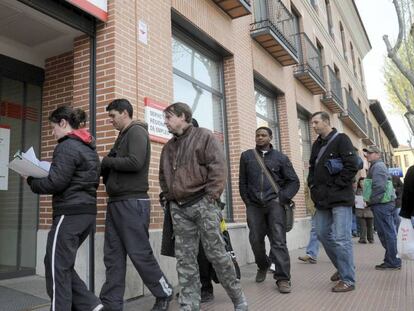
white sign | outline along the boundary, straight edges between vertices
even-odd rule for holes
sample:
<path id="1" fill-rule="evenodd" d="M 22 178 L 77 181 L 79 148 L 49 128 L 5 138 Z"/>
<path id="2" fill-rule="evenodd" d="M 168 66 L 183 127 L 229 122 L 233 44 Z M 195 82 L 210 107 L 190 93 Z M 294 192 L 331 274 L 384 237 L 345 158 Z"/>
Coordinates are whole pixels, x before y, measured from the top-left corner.
<path id="1" fill-rule="evenodd" d="M 148 27 L 146 23 L 144 21 L 140 20 L 139 19 L 138 26 L 138 37 L 139 41 L 145 44 L 146 46 L 148 43 Z"/>
<path id="2" fill-rule="evenodd" d="M 165 143 L 172 137 L 164 123 L 164 116 L 163 111 L 167 106 L 167 105 L 160 103 L 154 101 L 148 98 L 144 98 L 145 110 L 145 120 L 148 124 L 148 128 L 149 134 L 151 140 L 156 142 Z"/>
<path id="3" fill-rule="evenodd" d="M 8 190 L 8 167 L 10 148 L 10 128 L 0 125 L 0 190 Z"/>

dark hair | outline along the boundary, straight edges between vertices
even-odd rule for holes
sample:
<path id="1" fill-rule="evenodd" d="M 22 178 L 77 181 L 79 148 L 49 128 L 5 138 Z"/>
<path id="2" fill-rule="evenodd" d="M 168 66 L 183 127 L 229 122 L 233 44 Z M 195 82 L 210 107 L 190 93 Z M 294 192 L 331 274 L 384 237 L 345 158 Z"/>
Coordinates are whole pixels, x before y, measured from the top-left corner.
<path id="1" fill-rule="evenodd" d="M 194 127 L 199 127 L 198 121 L 194 118 L 193 117 L 191 122 Z"/>
<path id="2" fill-rule="evenodd" d="M 266 130 L 268 132 L 269 136 L 272 136 L 273 135 L 272 130 L 268 127 L 263 126 L 261 127 L 260 127 L 256 129 L 256 133 L 260 130 Z"/>
<path id="3" fill-rule="evenodd" d="M 360 182 L 364 180 L 366 178 L 364 177 L 360 177 L 358 180 L 357 185 L 357 189 L 361 189 L 361 187 Z"/>
<path id="4" fill-rule="evenodd" d="M 130 102 L 126 99 L 115 99 L 106 107 L 106 111 L 115 110 L 120 113 L 121 113 L 126 110 L 130 118 L 134 117 L 133 116 L 133 108 Z"/>
<path id="5" fill-rule="evenodd" d="M 188 123 L 191 123 L 192 121 L 192 111 L 190 107 L 186 104 L 181 102 L 176 102 L 167 107 L 163 112 L 166 114 L 173 114 L 177 116 L 177 117 L 181 117 L 184 113 L 185 117 L 185 121 Z"/>
<path id="6" fill-rule="evenodd" d="M 85 126 L 85 124 L 87 120 L 87 115 L 85 111 L 79 108 L 74 108 L 70 106 L 61 106 L 56 109 L 51 113 L 49 117 L 49 121 L 58 124 L 63 119 L 67 121 L 73 129 L 78 129 Z"/>
<path id="7" fill-rule="evenodd" d="M 313 113 L 311 117 L 312 118 L 318 115 L 320 115 L 322 120 L 327 122 L 330 123 L 330 117 L 328 113 L 323 111 L 320 111 Z"/>

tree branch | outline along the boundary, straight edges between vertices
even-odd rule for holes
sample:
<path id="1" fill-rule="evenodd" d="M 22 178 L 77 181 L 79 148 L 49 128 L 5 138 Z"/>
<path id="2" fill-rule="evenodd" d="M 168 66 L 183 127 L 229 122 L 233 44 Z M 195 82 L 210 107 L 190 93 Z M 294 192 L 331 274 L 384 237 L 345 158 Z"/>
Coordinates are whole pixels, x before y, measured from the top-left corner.
<path id="1" fill-rule="evenodd" d="M 398 20 L 399 30 L 397 41 L 394 47 L 392 48 L 388 38 L 388 35 L 383 35 L 383 39 L 385 42 L 387 48 L 388 56 L 392 59 L 396 54 L 400 47 L 404 36 L 405 28 L 405 24 L 403 20 L 400 4 L 399 4 L 398 0 L 393 0 L 393 2 L 396 12 Z"/>
<path id="2" fill-rule="evenodd" d="M 399 91 L 395 84 L 394 80 L 393 79 L 389 79 L 390 83 L 392 87 L 393 91 L 397 97 L 400 102 L 405 106 L 406 106 L 407 101 L 409 101 L 408 97 L 406 97 L 406 99 L 405 101 L 402 95 Z M 406 96 L 408 95 L 406 91 L 405 94 Z"/>

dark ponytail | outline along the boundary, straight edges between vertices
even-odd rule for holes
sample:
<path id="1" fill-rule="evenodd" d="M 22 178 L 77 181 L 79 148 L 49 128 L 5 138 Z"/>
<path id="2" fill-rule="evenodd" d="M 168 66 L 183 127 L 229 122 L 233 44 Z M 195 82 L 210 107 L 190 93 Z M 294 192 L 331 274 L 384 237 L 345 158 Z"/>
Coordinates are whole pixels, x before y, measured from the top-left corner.
<path id="1" fill-rule="evenodd" d="M 58 124 L 63 119 L 67 121 L 73 129 L 78 129 L 84 127 L 86 123 L 87 119 L 87 115 L 85 111 L 79 108 L 74 108 L 70 106 L 61 106 L 56 109 L 51 113 L 49 117 L 49 121 Z"/>

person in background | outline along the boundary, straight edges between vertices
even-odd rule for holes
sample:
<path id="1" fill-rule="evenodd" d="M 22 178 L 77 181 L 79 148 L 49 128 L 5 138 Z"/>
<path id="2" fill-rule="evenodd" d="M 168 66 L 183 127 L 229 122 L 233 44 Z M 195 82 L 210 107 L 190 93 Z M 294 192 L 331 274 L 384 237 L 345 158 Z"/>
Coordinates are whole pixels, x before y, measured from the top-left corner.
<path id="1" fill-rule="evenodd" d="M 355 198 L 355 213 L 357 217 L 357 220 L 359 224 L 360 232 L 360 238 L 358 242 L 363 244 L 367 244 L 367 241 L 372 244 L 374 241 L 374 237 L 373 230 L 374 232 L 373 223 L 373 214 L 370 208 L 366 204 L 363 199 L 363 189 L 364 177 L 360 177 L 358 181 L 357 186 Z"/>
<path id="2" fill-rule="evenodd" d="M 394 223 L 396 227 L 396 231 L 398 232 L 400 221 L 399 213 L 400 213 L 402 201 L 402 197 L 404 186 L 403 182 L 401 181 L 400 177 L 392 175 L 392 180 L 395 191 L 396 198 L 395 201 L 395 209 L 393 215 L 394 219 Z"/>
<path id="3" fill-rule="evenodd" d="M 401 270 L 401 259 L 397 257 L 397 234 L 394 222 L 395 198 L 395 194 L 394 192 L 387 197 L 387 183 L 392 179 L 385 164 L 381 158 L 381 151 L 377 146 L 373 145 L 363 149 L 365 156 L 370 164 L 370 167 L 366 178 L 372 180 L 371 194 L 369 198 L 365 198 L 374 215 L 374 221 L 378 236 L 385 251 L 383 262 L 375 266 L 375 270 Z"/>
<path id="4" fill-rule="evenodd" d="M 309 187 L 305 186 L 305 198 L 306 206 L 308 211 L 311 216 L 311 227 L 310 236 L 308 244 L 306 248 L 306 255 L 298 257 L 299 260 L 306 263 L 315 264 L 317 263 L 317 258 L 319 251 L 320 243 L 317 236 L 315 229 L 315 221 L 314 217 L 316 210 L 314 204 L 310 198 L 310 194 Z"/>
<path id="5" fill-rule="evenodd" d="M 27 182 L 34 193 L 41 194 L 52 194 L 53 219 L 52 226 L 48 234 L 45 258 L 44 257 L 46 285 L 47 292 L 52 301 L 51 306 L 52 311 L 92 310 L 99 311 L 103 309 L 101 302 L 87 287 L 74 269 L 75 261 L 78 249 L 90 233 L 95 230 L 97 209 L 97 201 L 96 194 L 99 183 L 99 159 L 95 145 L 95 140 L 87 130 L 83 128 L 86 122 L 86 113 L 81 109 L 75 109 L 69 106 L 61 106 L 53 111 L 49 116 L 49 120 L 52 126 L 52 132 L 58 143 L 54 149 L 52 161 L 48 176 L 43 178 L 28 177 Z"/>
<path id="6" fill-rule="evenodd" d="M 404 218 L 408 218 L 408 219 L 414 217 L 414 203 L 413 205 L 414 199 L 414 165 L 413 165 L 408 168 L 404 180 L 404 185 L 401 204 L 401 209 L 399 215 Z"/>

